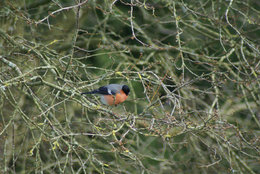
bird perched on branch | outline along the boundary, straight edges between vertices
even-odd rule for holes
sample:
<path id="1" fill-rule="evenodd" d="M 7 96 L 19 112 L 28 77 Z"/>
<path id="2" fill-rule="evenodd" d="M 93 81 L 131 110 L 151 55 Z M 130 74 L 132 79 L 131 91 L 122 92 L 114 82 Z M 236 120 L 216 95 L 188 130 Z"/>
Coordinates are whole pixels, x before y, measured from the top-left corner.
<path id="1" fill-rule="evenodd" d="M 89 92 L 85 92 L 81 94 L 93 94 L 100 95 L 101 97 L 101 102 L 106 105 L 117 105 L 123 102 L 127 99 L 130 92 L 130 90 L 128 86 L 126 85 L 114 84 L 110 84 L 106 86 L 103 86 L 95 90 Z"/>

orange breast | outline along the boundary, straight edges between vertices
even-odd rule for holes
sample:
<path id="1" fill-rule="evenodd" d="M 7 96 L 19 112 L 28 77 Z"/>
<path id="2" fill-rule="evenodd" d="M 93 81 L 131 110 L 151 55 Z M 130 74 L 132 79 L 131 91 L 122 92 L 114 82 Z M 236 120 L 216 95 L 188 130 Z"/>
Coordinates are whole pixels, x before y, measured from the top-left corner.
<path id="1" fill-rule="evenodd" d="M 106 101 L 107 101 L 108 105 L 115 105 L 119 104 L 123 102 L 127 99 L 128 96 L 121 90 L 119 94 L 118 92 L 115 96 L 111 95 L 106 95 L 104 96 Z"/>

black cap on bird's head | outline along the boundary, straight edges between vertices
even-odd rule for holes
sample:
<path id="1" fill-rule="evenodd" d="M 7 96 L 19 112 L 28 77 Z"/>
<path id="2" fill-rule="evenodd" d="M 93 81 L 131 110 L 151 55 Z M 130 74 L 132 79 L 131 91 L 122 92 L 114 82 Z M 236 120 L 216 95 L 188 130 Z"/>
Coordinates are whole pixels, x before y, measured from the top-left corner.
<path id="1" fill-rule="evenodd" d="M 122 88 L 123 92 L 128 96 L 129 92 L 130 94 L 130 89 L 127 85 L 123 85 Z"/>

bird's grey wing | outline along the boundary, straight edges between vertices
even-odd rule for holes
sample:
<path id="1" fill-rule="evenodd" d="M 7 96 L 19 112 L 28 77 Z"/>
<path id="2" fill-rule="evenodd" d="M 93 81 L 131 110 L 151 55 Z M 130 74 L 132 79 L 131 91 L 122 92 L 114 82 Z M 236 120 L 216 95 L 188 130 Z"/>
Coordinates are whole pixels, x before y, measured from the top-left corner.
<path id="1" fill-rule="evenodd" d="M 116 95 L 114 94 L 119 93 L 122 88 L 123 85 L 117 84 L 110 84 L 106 86 L 105 86 L 108 90 L 109 93 L 110 91 L 112 95 Z"/>

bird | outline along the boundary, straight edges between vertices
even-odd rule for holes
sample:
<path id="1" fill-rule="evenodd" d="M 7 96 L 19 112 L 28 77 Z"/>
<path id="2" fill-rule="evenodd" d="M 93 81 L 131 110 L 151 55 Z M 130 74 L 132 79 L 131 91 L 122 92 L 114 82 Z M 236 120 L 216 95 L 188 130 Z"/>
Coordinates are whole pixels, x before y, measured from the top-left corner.
<path id="1" fill-rule="evenodd" d="M 119 84 L 110 84 L 105 86 L 99 87 L 99 88 L 89 92 L 85 92 L 81 93 L 82 95 L 85 94 L 93 94 L 100 95 L 101 97 L 101 101 L 104 105 L 108 105 L 112 106 L 114 105 L 116 106 L 121 103 L 125 101 L 128 97 L 130 93 L 130 89 L 127 85 Z"/>

